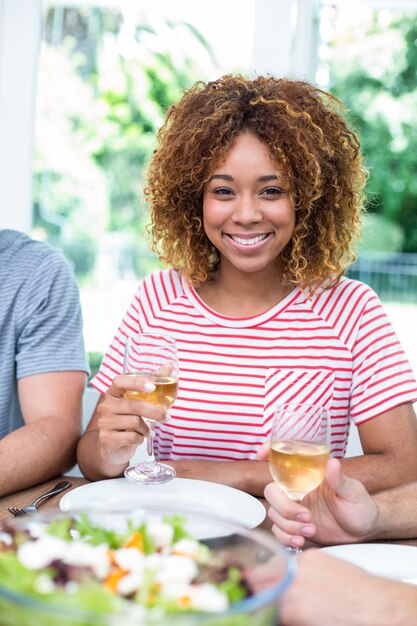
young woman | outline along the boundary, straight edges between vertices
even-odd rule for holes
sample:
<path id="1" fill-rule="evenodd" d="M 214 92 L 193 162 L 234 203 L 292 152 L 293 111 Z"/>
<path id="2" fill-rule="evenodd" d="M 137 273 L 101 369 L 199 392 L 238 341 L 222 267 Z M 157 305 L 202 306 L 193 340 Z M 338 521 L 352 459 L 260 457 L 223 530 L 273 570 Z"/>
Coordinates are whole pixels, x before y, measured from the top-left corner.
<path id="1" fill-rule="evenodd" d="M 417 426 L 411 403 L 417 398 L 417 386 L 409 365 L 376 294 L 367 286 L 342 276 L 354 256 L 350 245 L 358 234 L 365 176 L 358 140 L 346 124 L 338 100 L 305 82 L 267 77 L 226 76 L 208 84 L 198 83 L 168 110 L 149 169 L 146 195 L 151 210 L 154 247 L 169 268 L 151 275 L 141 283 L 92 384 L 103 394 L 78 450 L 78 461 L 87 478 L 96 479 L 121 475 L 137 446 L 149 431 L 141 416 L 158 420 L 154 443 L 157 457 L 175 467 L 177 475 L 221 482 L 260 495 L 270 478 L 267 463 L 255 460 L 258 448 L 268 437 L 275 404 L 284 401 L 321 401 L 331 413 L 333 456 L 344 457 L 351 418 L 358 425 L 364 456 L 343 460 L 343 471 L 358 478 L 372 491 L 417 478 Z M 123 352 L 127 336 L 140 332 L 163 332 L 176 337 L 180 360 L 179 392 L 167 422 L 164 411 L 145 402 L 123 399 L 126 388 L 143 389 L 140 381 L 121 375 Z"/>

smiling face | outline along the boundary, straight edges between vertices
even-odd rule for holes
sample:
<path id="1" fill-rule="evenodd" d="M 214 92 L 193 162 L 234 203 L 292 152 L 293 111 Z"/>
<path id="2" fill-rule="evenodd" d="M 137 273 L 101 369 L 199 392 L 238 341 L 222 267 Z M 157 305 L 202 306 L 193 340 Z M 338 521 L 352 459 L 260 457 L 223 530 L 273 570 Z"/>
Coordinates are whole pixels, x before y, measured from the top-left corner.
<path id="1" fill-rule="evenodd" d="M 280 272 L 280 254 L 291 239 L 295 224 L 295 214 L 290 194 L 280 176 L 279 169 L 270 156 L 268 147 L 253 134 L 246 132 L 238 135 L 225 159 L 212 173 L 204 189 L 203 200 L 204 229 L 208 237 L 220 254 L 220 269 L 222 273 L 229 267 L 245 273 L 266 271 L 275 273 Z"/>

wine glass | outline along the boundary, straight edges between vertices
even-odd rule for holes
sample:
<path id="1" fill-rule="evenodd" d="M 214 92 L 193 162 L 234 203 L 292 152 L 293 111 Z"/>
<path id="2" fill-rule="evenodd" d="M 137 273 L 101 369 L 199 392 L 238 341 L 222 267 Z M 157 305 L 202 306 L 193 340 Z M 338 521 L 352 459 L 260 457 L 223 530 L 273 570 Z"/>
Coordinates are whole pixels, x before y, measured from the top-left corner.
<path id="1" fill-rule="evenodd" d="M 149 393 L 135 390 L 127 390 L 123 396 L 128 399 L 139 399 L 168 410 L 174 402 L 177 394 L 178 380 L 178 357 L 175 339 L 168 335 L 160 334 L 143 333 L 128 337 L 125 348 L 123 373 L 141 377 L 146 381 L 152 382 L 155 386 L 155 390 Z M 134 482 L 139 482 L 143 484 L 157 484 L 164 483 L 174 478 L 176 473 L 173 467 L 156 461 L 153 450 L 153 431 L 146 439 L 146 455 L 141 463 L 127 467 L 124 473 L 125 477 Z M 154 420 L 145 419 L 151 431 L 155 424 Z"/>
<path id="2" fill-rule="evenodd" d="M 271 474 L 274 480 L 292 500 L 300 501 L 322 483 L 324 476 L 325 467 L 330 455 L 330 431 L 328 410 L 319 405 L 289 403 L 277 405 L 275 412 L 270 439 L 269 465 Z M 302 552 L 296 548 L 289 548 L 294 552 Z"/>

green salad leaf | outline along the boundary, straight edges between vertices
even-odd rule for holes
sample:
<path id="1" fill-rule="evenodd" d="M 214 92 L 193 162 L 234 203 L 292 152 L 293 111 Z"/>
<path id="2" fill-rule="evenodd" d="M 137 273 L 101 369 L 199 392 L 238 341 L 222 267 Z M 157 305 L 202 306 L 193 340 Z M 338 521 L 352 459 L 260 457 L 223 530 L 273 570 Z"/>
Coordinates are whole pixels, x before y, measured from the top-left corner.
<path id="1" fill-rule="evenodd" d="M 98 525 L 89 518 L 88 515 L 83 513 L 77 519 L 74 525 L 74 529 L 84 541 L 92 545 L 96 545 L 107 544 L 112 549 L 117 549 L 121 547 L 125 541 L 128 534 L 121 534 L 115 530 Z"/>
<path id="2" fill-rule="evenodd" d="M 187 532 L 185 528 L 185 519 L 183 515 L 177 514 L 171 514 L 173 515 L 168 515 L 163 518 L 164 522 L 169 524 L 173 527 L 174 533 L 173 541 L 174 543 L 184 538 L 189 538 L 192 536 Z"/>
<path id="3" fill-rule="evenodd" d="M 0 583 L 9 589 L 31 595 L 36 595 L 36 592 L 34 591 L 38 574 L 36 571 L 29 569 L 22 563 L 18 560 L 16 553 L 9 551 L 4 552 L 0 552 Z"/>
<path id="4" fill-rule="evenodd" d="M 240 570 L 236 567 L 229 567 L 227 572 L 228 578 L 222 582 L 218 585 L 219 589 L 223 591 L 228 597 L 230 603 L 234 603 L 239 601 L 243 599 L 246 595 L 246 591 L 242 583 L 242 575 Z"/>
<path id="5" fill-rule="evenodd" d="M 70 531 L 73 525 L 71 518 L 63 518 L 61 519 L 53 520 L 48 524 L 47 529 L 48 534 L 55 536 L 66 541 L 71 541 L 72 537 L 71 536 Z"/>

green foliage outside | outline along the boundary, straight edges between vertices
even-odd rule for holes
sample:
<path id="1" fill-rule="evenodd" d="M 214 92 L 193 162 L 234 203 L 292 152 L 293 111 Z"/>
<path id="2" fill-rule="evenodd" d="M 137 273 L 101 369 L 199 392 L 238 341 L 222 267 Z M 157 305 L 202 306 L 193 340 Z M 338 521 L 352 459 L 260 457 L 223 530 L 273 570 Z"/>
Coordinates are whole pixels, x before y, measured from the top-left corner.
<path id="1" fill-rule="evenodd" d="M 62 249 L 72 263 L 81 285 L 89 282 L 103 248 L 103 236 L 109 233 L 115 236 L 106 240 L 110 250 L 117 246 L 118 273 L 141 277 L 158 266 L 158 260 L 149 254 L 145 228 L 148 218 L 142 195 L 143 174 L 155 144 L 155 137 L 167 107 L 178 99 L 183 90 L 205 76 L 205 70 L 194 61 L 196 48 L 203 49 L 212 68 L 217 65 L 207 41 L 189 24 L 164 21 L 157 24 L 145 13 L 135 20 L 121 10 L 55 7 L 47 9 L 38 85 L 34 203 L 35 226 L 45 238 Z M 367 211 L 359 253 L 373 250 L 417 252 L 417 30 L 417 21 L 412 14 L 400 16 L 393 14 L 388 25 L 380 21 L 378 11 L 358 38 L 345 31 L 343 41 L 334 40 L 330 64 L 331 89 L 346 105 L 350 119 L 359 133 L 369 173 Z"/>
<path id="2" fill-rule="evenodd" d="M 344 41 L 334 41 L 334 54 L 330 63 L 331 91 L 345 103 L 354 127 L 358 131 L 370 175 L 368 183 L 367 209 L 370 214 L 365 222 L 362 250 L 396 250 L 406 252 L 417 252 L 417 23 L 416 14 L 392 15 L 388 25 L 380 19 L 380 11 L 375 11 L 371 22 L 359 42 L 350 36 L 348 31 L 344 33 Z"/>
<path id="3" fill-rule="evenodd" d="M 90 368 L 90 378 L 94 377 L 98 371 L 102 360 L 104 355 L 102 352 L 96 351 L 89 351 L 87 354 L 89 364 Z"/>
<path id="4" fill-rule="evenodd" d="M 404 243 L 404 232 L 401 227 L 382 214 L 374 213 L 368 213 L 363 216 L 362 233 L 362 237 L 357 247 L 358 254 L 374 251 L 381 251 L 389 253 L 401 251 Z"/>
<path id="5" fill-rule="evenodd" d="M 140 252 L 148 246 L 143 239 L 148 214 L 142 199 L 143 174 L 155 144 L 156 134 L 168 106 L 177 100 L 185 89 L 205 74 L 193 59 L 196 48 L 201 47 L 214 68 L 215 62 L 209 45 L 193 26 L 182 22 L 152 22 L 144 12 L 134 22 L 131 15 L 123 10 L 68 8 L 55 7 L 47 9 L 38 83 L 35 174 L 34 179 L 34 223 L 40 234 L 62 249 L 73 265 L 80 283 L 90 275 L 96 262 L 98 241 L 104 232 L 122 232 L 126 237 L 125 262 L 135 246 L 134 270 L 141 277 L 149 268 L 149 256 Z"/>

